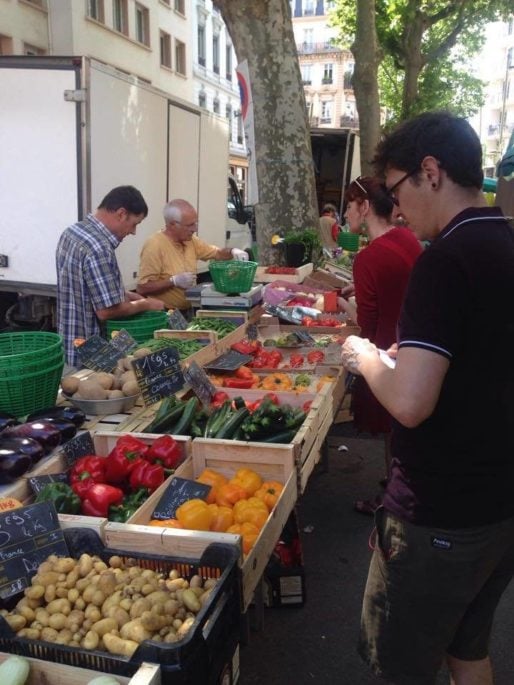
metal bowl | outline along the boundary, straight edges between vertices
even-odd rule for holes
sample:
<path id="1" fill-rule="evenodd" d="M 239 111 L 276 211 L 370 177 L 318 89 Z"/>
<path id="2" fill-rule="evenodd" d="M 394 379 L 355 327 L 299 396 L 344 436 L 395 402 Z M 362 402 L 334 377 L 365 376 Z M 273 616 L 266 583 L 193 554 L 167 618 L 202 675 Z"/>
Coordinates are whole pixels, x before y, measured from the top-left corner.
<path id="1" fill-rule="evenodd" d="M 119 398 L 100 400 L 91 400 L 74 398 L 63 393 L 63 396 L 72 404 L 78 407 L 88 415 L 109 415 L 126 412 L 133 407 L 140 396 L 140 393 L 130 396 Z"/>

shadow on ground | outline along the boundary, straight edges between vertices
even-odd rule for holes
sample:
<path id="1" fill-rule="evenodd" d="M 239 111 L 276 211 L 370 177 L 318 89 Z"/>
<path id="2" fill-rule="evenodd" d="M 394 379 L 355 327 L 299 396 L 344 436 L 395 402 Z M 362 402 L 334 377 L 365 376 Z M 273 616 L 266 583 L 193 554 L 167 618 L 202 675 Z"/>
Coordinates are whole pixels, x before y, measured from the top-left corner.
<path id="1" fill-rule="evenodd" d="M 334 427 L 329 437 L 330 451 L 328 472 L 316 471 L 310 478 L 306 492 L 300 500 L 298 510 L 305 564 L 307 600 L 302 608 L 265 608 L 264 625 L 260 632 L 251 631 L 248 645 L 241 648 L 241 685 L 282 685 L 292 683 L 296 685 L 318 684 L 369 685 L 383 682 L 371 675 L 356 653 L 361 598 L 366 578 L 370 555 L 368 541 L 373 519 L 353 511 L 354 500 L 372 497 L 379 491 L 378 481 L 384 476 L 382 441 L 368 437 L 356 437 L 349 423 Z M 514 585 L 512 582 L 498 610 L 491 648 L 495 669 L 495 685 L 512 685 L 514 681 L 514 653 L 511 645 L 514 632 Z M 447 673 L 441 672 L 437 685 L 449 683 Z M 337 450 L 340 445 L 347 447 L 347 451 Z"/>

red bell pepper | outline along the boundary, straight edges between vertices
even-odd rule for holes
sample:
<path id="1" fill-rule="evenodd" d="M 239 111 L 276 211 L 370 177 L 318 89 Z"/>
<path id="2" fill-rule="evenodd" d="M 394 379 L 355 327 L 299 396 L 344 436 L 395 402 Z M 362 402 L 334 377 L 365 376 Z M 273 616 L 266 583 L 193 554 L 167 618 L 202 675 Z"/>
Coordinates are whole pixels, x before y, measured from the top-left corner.
<path id="1" fill-rule="evenodd" d="M 290 357 L 290 364 L 291 368 L 300 368 L 302 367 L 304 363 L 304 356 L 298 353 L 292 353 Z"/>
<path id="2" fill-rule="evenodd" d="M 256 340 L 251 340 L 244 338 L 242 340 L 232 344 L 230 348 L 245 355 L 254 355 L 261 349 L 261 345 L 260 341 Z"/>
<path id="3" fill-rule="evenodd" d="M 140 462 L 149 450 L 150 446 L 138 439 L 130 435 L 124 435 L 118 439 L 116 445 L 106 458 L 106 465 L 105 478 L 108 483 L 121 483 L 129 476 L 132 470 L 138 462 Z"/>
<path id="4" fill-rule="evenodd" d="M 98 482 L 103 483 L 105 479 L 105 474 L 106 462 L 105 458 L 94 455 L 87 455 L 80 458 L 73 466 L 70 472 L 69 477 L 70 485 L 73 490 L 82 500 L 89 489 L 93 484 Z"/>
<path id="5" fill-rule="evenodd" d="M 278 406 L 280 404 L 280 400 L 276 394 L 271 392 L 264 395 L 263 399 L 267 399 L 269 400 L 274 404 Z"/>
<path id="6" fill-rule="evenodd" d="M 252 379 L 253 382 L 253 377 L 254 375 L 250 368 L 247 367 L 243 365 L 236 370 L 234 374 L 237 378 L 242 379 L 247 379 L 245 380 Z"/>
<path id="7" fill-rule="evenodd" d="M 170 435 L 165 434 L 155 440 L 148 451 L 145 456 L 145 460 L 151 463 L 158 463 L 166 469 L 175 469 L 182 459 L 182 451 L 176 440 Z"/>
<path id="8" fill-rule="evenodd" d="M 229 377 L 224 379 L 224 387 L 230 388 L 241 389 L 250 389 L 253 384 L 253 379 L 248 379 Z"/>
<path id="9" fill-rule="evenodd" d="M 159 464 L 152 464 L 143 460 L 136 464 L 130 474 L 130 487 L 134 490 L 141 488 L 146 488 L 151 492 L 155 491 L 164 481 L 165 476 L 163 467 Z"/>
<path id="10" fill-rule="evenodd" d="M 311 409 L 312 401 L 306 401 L 302 406 L 303 411 L 307 414 L 310 410 Z"/>
<path id="11" fill-rule="evenodd" d="M 89 489 L 86 495 L 86 499 L 82 500 L 82 514 L 90 516 L 107 517 L 110 505 L 119 505 L 123 499 L 124 495 L 123 491 L 119 488 L 103 483 L 94 483 Z"/>
<path id="12" fill-rule="evenodd" d="M 307 353 L 307 360 L 310 364 L 314 364 L 323 362 L 325 357 L 324 353 L 320 350 L 312 350 Z"/>
<path id="13" fill-rule="evenodd" d="M 210 406 L 213 408 L 217 408 L 222 406 L 225 401 L 229 399 L 229 397 L 227 393 L 223 391 L 216 391 L 212 397 Z"/>

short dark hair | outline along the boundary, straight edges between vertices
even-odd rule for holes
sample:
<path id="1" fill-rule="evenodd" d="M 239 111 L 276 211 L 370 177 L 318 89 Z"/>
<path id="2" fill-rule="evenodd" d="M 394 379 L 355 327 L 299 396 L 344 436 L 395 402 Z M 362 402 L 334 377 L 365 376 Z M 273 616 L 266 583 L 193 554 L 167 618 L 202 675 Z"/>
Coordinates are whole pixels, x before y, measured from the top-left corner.
<path id="1" fill-rule="evenodd" d="M 121 208 L 125 209 L 128 213 L 137 215 L 142 214 L 146 217 L 148 213 L 148 207 L 140 191 L 134 187 L 129 185 L 114 187 L 103 199 L 97 209 L 103 209 L 110 212 L 114 212 Z"/>
<path id="2" fill-rule="evenodd" d="M 351 182 L 345 192 L 344 198 L 346 202 L 357 201 L 360 205 L 364 200 L 368 200 L 376 215 L 389 220 L 393 209 L 393 202 L 391 198 L 387 193 L 381 179 L 377 177 L 372 177 L 362 176 Z"/>
<path id="3" fill-rule="evenodd" d="M 422 160 L 427 156 L 434 156 L 452 181 L 461 186 L 481 188 L 483 182 L 482 159 L 482 150 L 479 138 L 469 123 L 464 119 L 445 111 L 424 113 L 402 123 L 378 143 L 373 161 L 377 174 L 383 176 L 389 168 L 414 172 L 421 167 Z"/>

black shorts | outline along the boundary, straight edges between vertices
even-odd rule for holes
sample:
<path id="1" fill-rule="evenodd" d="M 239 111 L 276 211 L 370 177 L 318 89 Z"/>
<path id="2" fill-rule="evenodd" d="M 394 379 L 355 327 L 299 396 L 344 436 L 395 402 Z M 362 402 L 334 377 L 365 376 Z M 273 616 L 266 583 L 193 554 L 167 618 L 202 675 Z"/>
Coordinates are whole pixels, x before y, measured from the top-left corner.
<path id="1" fill-rule="evenodd" d="M 432 685 L 446 653 L 462 660 L 478 660 L 486 658 L 494 612 L 501 596 L 514 574 L 514 518 L 491 525 L 471 528 L 446 530 L 417 526 L 401 521 L 380 507 L 375 514 L 376 540 L 363 601 L 359 652 L 375 673 L 399 685 Z"/>

